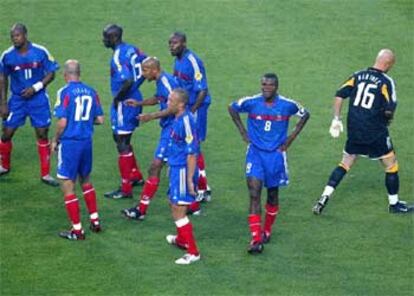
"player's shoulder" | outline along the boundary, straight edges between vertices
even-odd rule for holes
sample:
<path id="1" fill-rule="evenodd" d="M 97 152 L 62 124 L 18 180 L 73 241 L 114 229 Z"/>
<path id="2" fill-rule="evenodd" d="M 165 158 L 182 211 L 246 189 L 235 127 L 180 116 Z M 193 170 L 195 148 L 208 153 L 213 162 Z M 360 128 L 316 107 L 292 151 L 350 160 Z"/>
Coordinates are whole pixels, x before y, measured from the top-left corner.
<path id="1" fill-rule="evenodd" d="M 278 94 L 278 99 L 279 101 L 284 103 L 287 104 L 293 104 L 297 105 L 299 103 L 296 100 L 286 97 L 282 95 Z"/>
<path id="2" fill-rule="evenodd" d="M 261 93 L 257 93 L 259 94 L 256 94 L 239 98 L 236 102 L 240 105 L 244 103 L 253 102 L 260 101 L 258 100 L 263 100 L 263 97 Z"/>
<path id="3" fill-rule="evenodd" d="M 3 51 L 0 57 L 0 60 L 2 60 L 7 56 L 15 52 L 15 48 L 14 46 L 10 46 L 10 47 Z"/>
<path id="4" fill-rule="evenodd" d="M 46 47 L 42 45 L 35 43 L 32 42 L 31 45 L 34 50 L 37 51 L 45 53 L 49 56 L 50 56 L 50 53 Z"/>

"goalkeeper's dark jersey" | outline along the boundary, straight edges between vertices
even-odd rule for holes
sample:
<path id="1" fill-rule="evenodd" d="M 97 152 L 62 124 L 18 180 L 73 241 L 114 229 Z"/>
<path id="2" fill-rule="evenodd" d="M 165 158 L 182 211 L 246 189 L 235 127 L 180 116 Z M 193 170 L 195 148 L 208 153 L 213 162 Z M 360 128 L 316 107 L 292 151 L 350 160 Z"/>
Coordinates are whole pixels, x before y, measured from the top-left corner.
<path id="1" fill-rule="evenodd" d="M 348 138 L 350 142 L 365 144 L 369 144 L 381 137 L 388 137 L 387 119 L 384 115 L 385 110 L 394 111 L 397 103 L 395 87 L 393 79 L 381 71 L 374 68 L 370 68 L 354 73 L 340 88 L 335 95 L 344 99 L 349 97 L 349 107 L 347 120 Z"/>

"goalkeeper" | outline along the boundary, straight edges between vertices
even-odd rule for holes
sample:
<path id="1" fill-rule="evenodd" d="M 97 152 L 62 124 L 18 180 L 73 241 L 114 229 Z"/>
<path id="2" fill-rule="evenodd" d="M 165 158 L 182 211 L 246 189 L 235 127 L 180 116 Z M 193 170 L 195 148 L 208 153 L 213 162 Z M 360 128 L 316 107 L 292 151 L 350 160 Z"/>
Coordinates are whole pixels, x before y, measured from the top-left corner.
<path id="1" fill-rule="evenodd" d="M 338 138 L 343 129 L 341 118 L 341 110 L 344 99 L 349 98 L 349 108 L 347 118 L 347 125 L 348 135 L 343 154 L 342 160 L 333 171 L 321 196 L 313 208 L 313 213 L 319 216 L 338 185 L 360 155 L 376 160 L 380 160 L 385 170 L 385 185 L 388 193 L 389 207 L 389 213 L 408 213 L 414 211 L 413 206 L 409 207 L 405 202 L 399 200 L 398 193 L 399 187 L 398 164 L 391 139 L 389 135 L 388 126 L 392 119 L 397 103 L 395 85 L 393 79 L 386 74 L 392 67 L 395 62 L 395 55 L 390 49 L 382 49 L 378 54 L 373 67 L 354 73 L 339 89 L 334 100 L 334 116 L 329 131 L 333 138 Z"/>

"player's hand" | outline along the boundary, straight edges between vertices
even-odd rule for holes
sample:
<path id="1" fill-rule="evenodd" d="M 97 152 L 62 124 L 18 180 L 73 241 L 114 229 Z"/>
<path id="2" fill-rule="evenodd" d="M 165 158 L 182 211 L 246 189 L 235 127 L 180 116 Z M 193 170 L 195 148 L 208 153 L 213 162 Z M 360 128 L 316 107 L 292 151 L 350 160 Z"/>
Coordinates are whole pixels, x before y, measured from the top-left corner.
<path id="1" fill-rule="evenodd" d="M 51 150 L 51 152 L 57 152 L 57 148 L 58 144 L 55 140 L 52 140 L 50 148 Z"/>
<path id="2" fill-rule="evenodd" d="M 197 194 L 195 190 L 193 180 L 188 180 L 188 187 L 187 185 L 188 189 L 188 194 L 195 197 L 196 195 L 197 197 Z"/>
<path id="3" fill-rule="evenodd" d="M 21 96 L 25 98 L 29 98 L 33 96 L 35 93 L 35 89 L 32 87 L 27 87 L 29 88 L 25 88 L 21 93 Z"/>
<path id="4" fill-rule="evenodd" d="M 0 118 L 6 119 L 7 118 L 9 114 L 8 106 L 5 102 L 5 104 L 0 104 Z"/>
<path id="5" fill-rule="evenodd" d="M 334 138 L 338 138 L 341 132 L 343 132 L 343 125 L 341 120 L 337 118 L 334 118 L 331 123 L 331 125 L 329 131 L 330 135 Z"/>
<path id="6" fill-rule="evenodd" d="M 140 122 L 144 123 L 149 121 L 152 120 L 152 116 L 149 114 L 139 114 L 141 115 L 137 116 L 137 118 Z"/>
<path id="7" fill-rule="evenodd" d="M 129 98 L 131 99 L 127 99 L 122 103 L 127 106 L 136 107 L 140 105 L 139 102 L 136 101 L 136 100 Z"/>

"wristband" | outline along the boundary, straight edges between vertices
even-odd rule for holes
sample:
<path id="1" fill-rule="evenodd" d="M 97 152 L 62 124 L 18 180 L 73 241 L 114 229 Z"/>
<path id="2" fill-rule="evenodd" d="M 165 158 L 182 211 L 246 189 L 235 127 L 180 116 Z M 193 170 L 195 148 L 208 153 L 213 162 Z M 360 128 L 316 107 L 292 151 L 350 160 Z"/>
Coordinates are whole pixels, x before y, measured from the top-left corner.
<path id="1" fill-rule="evenodd" d="M 41 91 L 39 90 L 43 89 L 44 85 L 42 81 L 40 81 L 32 85 L 32 87 L 35 91 L 36 92 Z"/>

